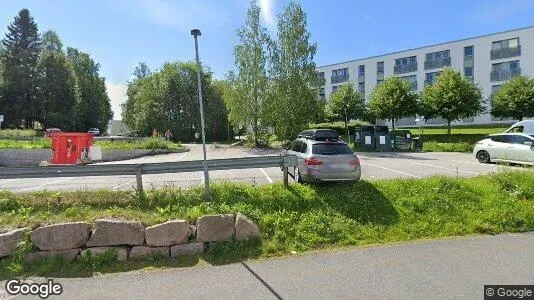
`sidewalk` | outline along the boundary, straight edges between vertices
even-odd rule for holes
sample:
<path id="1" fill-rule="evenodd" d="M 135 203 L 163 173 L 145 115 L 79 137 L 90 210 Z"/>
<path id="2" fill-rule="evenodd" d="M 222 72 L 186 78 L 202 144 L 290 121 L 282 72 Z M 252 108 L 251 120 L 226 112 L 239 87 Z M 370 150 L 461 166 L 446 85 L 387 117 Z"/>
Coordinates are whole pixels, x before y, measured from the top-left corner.
<path id="1" fill-rule="evenodd" d="M 60 298 L 65 299 L 255 299 L 398 299 L 444 298 L 483 299 L 483 284 L 534 284 L 534 233 L 445 239 L 384 246 L 359 248 L 277 259 L 259 260 L 222 266 L 206 266 L 178 269 L 116 274 L 111 274 L 90 278 L 61 279 L 55 280 L 63 285 L 64 293 Z"/>

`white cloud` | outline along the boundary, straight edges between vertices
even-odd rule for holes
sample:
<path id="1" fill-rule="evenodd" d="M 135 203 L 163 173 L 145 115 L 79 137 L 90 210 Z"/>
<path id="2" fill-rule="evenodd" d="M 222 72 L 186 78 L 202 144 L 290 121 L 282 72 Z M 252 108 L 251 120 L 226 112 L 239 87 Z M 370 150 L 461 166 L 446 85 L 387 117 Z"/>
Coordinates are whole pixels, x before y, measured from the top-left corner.
<path id="1" fill-rule="evenodd" d="M 111 105 L 114 115 L 113 119 L 118 120 L 122 119 L 122 111 L 121 104 L 127 101 L 127 97 L 126 93 L 127 89 L 127 84 L 118 84 L 110 83 L 106 82 L 106 88 L 108 96 L 111 101 Z"/>
<path id="2" fill-rule="evenodd" d="M 261 9 L 262 15 L 263 20 L 268 28 L 271 29 L 275 28 L 275 19 L 274 12 L 275 4 L 275 0 L 259 0 L 259 5 Z"/>

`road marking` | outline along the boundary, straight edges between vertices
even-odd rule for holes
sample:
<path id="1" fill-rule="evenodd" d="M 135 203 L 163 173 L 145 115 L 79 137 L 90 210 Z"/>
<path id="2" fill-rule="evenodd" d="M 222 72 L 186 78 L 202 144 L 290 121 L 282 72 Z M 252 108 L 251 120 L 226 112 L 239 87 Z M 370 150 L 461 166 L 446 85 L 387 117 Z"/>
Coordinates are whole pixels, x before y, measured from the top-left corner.
<path id="1" fill-rule="evenodd" d="M 0 184 L 3 184 L 19 180 L 21 179 L 19 178 L 15 179 L 13 179 L 2 181 L 1 180 Z"/>
<path id="2" fill-rule="evenodd" d="M 20 191 L 20 192 L 24 192 L 33 190 L 41 188 L 45 186 L 58 183 L 65 182 L 74 178 L 66 178 L 64 179 L 63 179 L 46 183 L 39 186 L 25 189 L 21 190 Z"/>
<path id="3" fill-rule="evenodd" d="M 113 189 L 117 189 L 121 187 L 129 184 L 137 180 L 135 179 L 133 179 L 126 182 L 127 183 L 120 184 L 112 188 Z"/>
<path id="4" fill-rule="evenodd" d="M 450 161 L 456 162 L 475 165 L 481 165 L 481 166 L 484 164 L 480 163 L 472 162 L 462 161 L 456 160 L 452 160 Z"/>
<path id="5" fill-rule="evenodd" d="M 444 167 L 433 165 L 420 163 L 414 162 L 407 162 L 413 164 L 414 164 L 431 167 L 443 169 L 459 172 L 467 173 L 469 174 L 480 175 L 481 173 L 476 172 L 466 171 L 458 169 Z"/>
<path id="6" fill-rule="evenodd" d="M 388 168 L 375 165 L 366 163 L 362 163 L 360 164 L 365 165 L 378 168 L 383 169 L 388 171 L 397 173 L 412 177 L 417 178 L 422 178 L 422 177 L 414 175 L 399 171 L 391 169 Z"/>
<path id="7" fill-rule="evenodd" d="M 269 183 L 273 183 L 273 181 L 265 171 L 263 168 L 259 168 L 259 169 L 265 176 Z"/>

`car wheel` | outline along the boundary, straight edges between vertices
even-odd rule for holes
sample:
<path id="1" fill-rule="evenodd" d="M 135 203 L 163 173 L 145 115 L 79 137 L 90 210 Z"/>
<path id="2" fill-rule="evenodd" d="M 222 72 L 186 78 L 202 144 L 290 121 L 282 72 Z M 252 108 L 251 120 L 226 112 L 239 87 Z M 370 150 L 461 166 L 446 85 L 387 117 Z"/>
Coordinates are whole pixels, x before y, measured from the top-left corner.
<path id="1" fill-rule="evenodd" d="M 490 163 L 491 161 L 490 156 L 488 152 L 484 150 L 480 150 L 482 151 L 477 152 L 476 157 L 479 162 L 484 163 Z"/>

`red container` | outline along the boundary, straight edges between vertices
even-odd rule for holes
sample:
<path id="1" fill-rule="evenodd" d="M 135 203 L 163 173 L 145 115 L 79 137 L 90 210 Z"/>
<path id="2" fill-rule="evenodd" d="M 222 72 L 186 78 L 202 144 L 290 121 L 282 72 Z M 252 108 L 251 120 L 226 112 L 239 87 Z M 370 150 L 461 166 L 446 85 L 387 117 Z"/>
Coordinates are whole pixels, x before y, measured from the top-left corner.
<path id="1" fill-rule="evenodd" d="M 52 134 L 52 164 L 61 164 L 70 165 L 81 164 L 90 162 L 89 153 L 90 146 L 92 145 L 93 135 L 88 133 L 74 133 L 62 132 Z"/>

